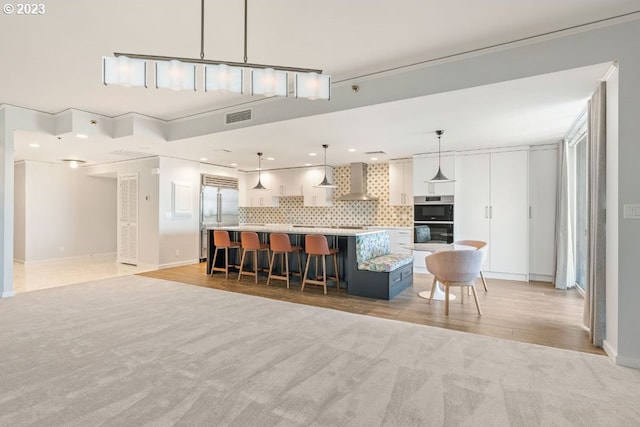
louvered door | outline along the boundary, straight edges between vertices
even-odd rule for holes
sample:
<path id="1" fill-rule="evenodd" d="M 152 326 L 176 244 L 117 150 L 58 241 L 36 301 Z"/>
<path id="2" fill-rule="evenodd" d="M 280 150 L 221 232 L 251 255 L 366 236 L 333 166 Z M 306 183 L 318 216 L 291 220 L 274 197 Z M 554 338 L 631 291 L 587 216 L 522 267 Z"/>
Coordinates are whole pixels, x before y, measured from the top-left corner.
<path id="1" fill-rule="evenodd" d="M 138 174 L 127 174 L 118 176 L 118 240 L 117 242 L 118 262 L 128 264 L 137 265 L 138 259 L 138 230 L 137 226 L 138 218 Z"/>

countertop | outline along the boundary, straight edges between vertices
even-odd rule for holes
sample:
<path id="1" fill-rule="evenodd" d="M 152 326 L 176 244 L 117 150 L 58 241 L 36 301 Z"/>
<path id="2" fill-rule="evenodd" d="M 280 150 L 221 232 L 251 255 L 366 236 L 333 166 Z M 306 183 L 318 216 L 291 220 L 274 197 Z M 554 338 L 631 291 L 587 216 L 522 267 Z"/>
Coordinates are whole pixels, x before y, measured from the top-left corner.
<path id="1" fill-rule="evenodd" d="M 382 230 L 369 229 L 363 228 L 345 228 L 329 227 L 325 228 L 321 227 L 311 227 L 297 226 L 285 224 L 266 224 L 264 225 L 249 225 L 233 226 L 207 227 L 208 230 L 217 229 L 232 231 L 248 231 L 278 233 L 299 234 L 303 235 L 310 234 L 318 234 L 336 236 L 353 236 L 361 234 L 382 232 Z"/>

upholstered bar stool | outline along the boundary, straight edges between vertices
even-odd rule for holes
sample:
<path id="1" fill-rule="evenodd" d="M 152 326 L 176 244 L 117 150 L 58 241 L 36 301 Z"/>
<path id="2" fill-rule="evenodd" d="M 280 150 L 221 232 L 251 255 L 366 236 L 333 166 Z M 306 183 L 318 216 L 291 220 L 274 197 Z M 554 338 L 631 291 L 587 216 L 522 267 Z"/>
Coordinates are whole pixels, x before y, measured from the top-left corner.
<path id="1" fill-rule="evenodd" d="M 338 293 L 340 289 L 339 276 L 337 259 L 338 249 L 336 248 L 329 249 L 327 239 L 324 235 L 305 235 L 305 251 L 307 255 L 304 277 L 301 290 L 302 292 L 307 283 L 321 285 L 324 287 L 324 294 L 327 294 L 327 287 L 326 285 L 327 279 L 335 281 Z M 326 256 L 328 255 L 333 256 L 335 276 L 327 276 L 326 267 Z M 316 261 L 316 278 L 312 280 L 308 278 L 309 265 L 312 257 L 315 257 Z M 322 255 L 322 280 L 317 280 L 318 278 L 317 259 Z"/>
<path id="2" fill-rule="evenodd" d="M 269 275 L 267 281 L 267 287 L 272 279 L 285 280 L 288 288 L 290 287 L 290 277 L 288 255 L 291 253 L 296 253 L 298 262 L 298 273 L 290 273 L 302 277 L 302 272 L 301 257 L 302 247 L 298 246 L 292 246 L 288 234 L 271 233 L 270 238 L 271 257 L 269 269 Z M 277 275 L 273 274 L 273 268 L 277 254 L 281 254 L 281 270 L 284 270 L 285 275 Z"/>
<path id="3" fill-rule="evenodd" d="M 255 276 L 255 283 L 258 283 L 258 251 L 267 251 L 267 258 L 269 258 L 269 245 L 260 242 L 257 232 L 242 232 L 241 237 L 242 256 L 238 279 L 239 282 L 243 274 Z M 244 263 L 247 252 L 253 252 L 253 272 L 244 272 Z"/>
<path id="4" fill-rule="evenodd" d="M 212 276 L 214 271 L 225 271 L 225 278 L 228 278 L 229 268 L 229 249 L 236 249 L 240 250 L 240 242 L 231 241 L 228 231 L 222 230 L 214 230 L 214 243 L 215 249 L 212 261 L 211 274 Z M 219 249 L 223 249 L 225 257 L 225 267 L 215 267 L 215 263 L 217 255 Z M 236 267 L 235 263 L 233 266 Z"/>

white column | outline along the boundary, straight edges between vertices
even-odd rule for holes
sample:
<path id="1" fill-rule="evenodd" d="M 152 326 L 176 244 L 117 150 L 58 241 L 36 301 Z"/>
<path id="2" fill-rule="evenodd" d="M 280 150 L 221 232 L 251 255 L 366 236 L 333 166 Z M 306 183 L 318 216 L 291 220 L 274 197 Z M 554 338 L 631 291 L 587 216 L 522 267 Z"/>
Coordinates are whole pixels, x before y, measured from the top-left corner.
<path id="1" fill-rule="evenodd" d="M 13 151 L 14 141 L 14 137 L 13 130 L 10 130 L 7 125 L 6 112 L 5 108 L 0 108 L 0 240 L 2 243 L 0 247 L 0 273 L 1 277 L 0 290 L 0 298 L 10 297 L 14 295 L 13 286 L 13 251 L 14 229 L 14 206 L 13 202 L 14 194 L 14 155 Z"/>

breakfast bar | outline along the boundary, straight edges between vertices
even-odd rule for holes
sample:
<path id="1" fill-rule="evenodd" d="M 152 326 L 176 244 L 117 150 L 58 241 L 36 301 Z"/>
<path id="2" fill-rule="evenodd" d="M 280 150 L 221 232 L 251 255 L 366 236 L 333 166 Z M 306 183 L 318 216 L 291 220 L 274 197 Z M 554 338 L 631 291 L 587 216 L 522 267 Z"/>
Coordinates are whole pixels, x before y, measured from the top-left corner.
<path id="1" fill-rule="evenodd" d="M 239 241 L 241 232 L 248 231 L 257 233 L 262 243 L 268 243 L 270 234 L 275 233 L 288 234 L 292 245 L 305 246 L 305 235 L 325 235 L 330 247 L 338 249 L 337 262 L 341 289 L 346 289 L 347 294 L 380 299 L 390 299 L 413 284 L 413 258 L 396 254 L 390 254 L 388 246 L 389 236 L 386 230 L 370 230 L 362 228 L 320 227 L 275 224 L 273 225 L 249 225 L 213 227 L 208 229 L 207 274 L 211 273 L 213 265 L 214 242 L 213 235 L 214 230 L 227 230 L 232 240 Z M 268 269 L 268 261 L 265 256 L 257 262 L 260 269 Z M 332 263 L 327 263 L 327 276 L 336 275 Z M 216 266 L 220 266 L 223 260 L 221 256 L 216 261 Z M 316 274 L 313 262 L 310 267 Z"/>

